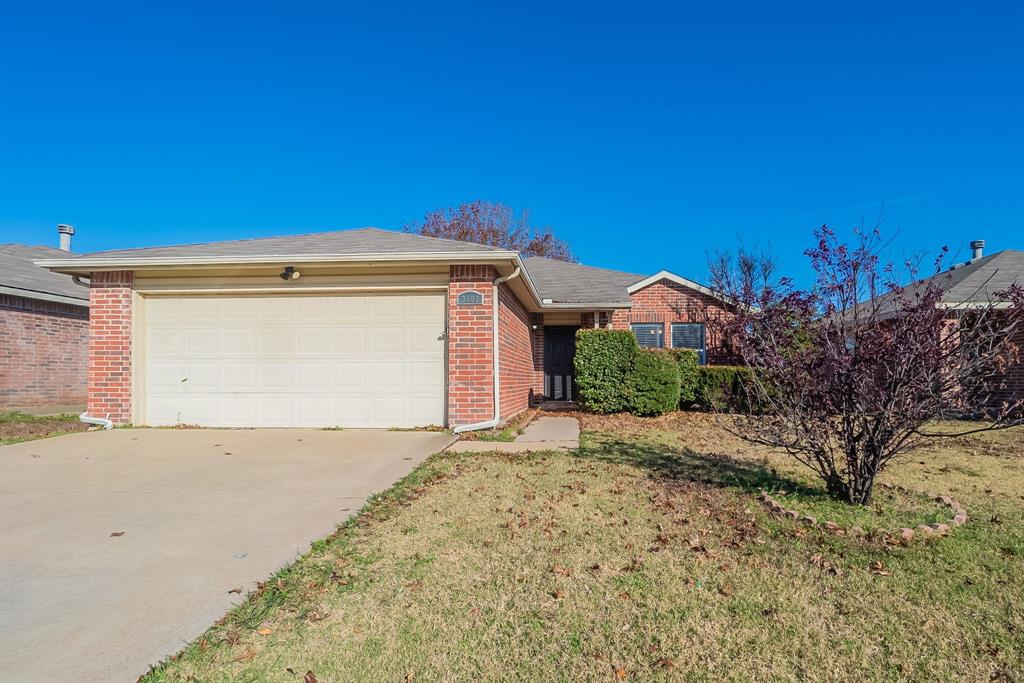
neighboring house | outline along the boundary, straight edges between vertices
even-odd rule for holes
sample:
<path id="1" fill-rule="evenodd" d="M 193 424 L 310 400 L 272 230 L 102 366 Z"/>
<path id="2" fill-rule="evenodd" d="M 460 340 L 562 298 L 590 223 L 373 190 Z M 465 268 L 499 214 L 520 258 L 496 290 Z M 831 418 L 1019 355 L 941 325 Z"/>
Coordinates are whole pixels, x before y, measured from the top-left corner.
<path id="1" fill-rule="evenodd" d="M 976 240 L 971 243 L 973 255 L 972 259 L 922 281 L 935 280 L 944 291 L 939 305 L 948 310 L 941 334 L 955 333 L 962 316 L 969 315 L 972 308 L 991 305 L 1000 306 L 1009 302 L 1000 302 L 997 295 L 1015 284 L 1024 285 L 1024 250 L 1004 250 L 987 256 L 983 255 L 984 241 Z M 992 377 L 986 393 L 990 403 L 998 406 L 1004 402 L 1011 404 L 1024 399 L 1024 357 L 1007 368 L 1005 373 Z M 1013 337 L 1013 341 L 1024 355 L 1024 328 L 1018 328 Z"/>
<path id="2" fill-rule="evenodd" d="M 517 251 L 370 228 L 317 234 L 105 252 L 37 261 L 43 268 L 90 278 L 91 312 L 89 414 L 115 422 L 147 425 L 408 427 L 432 424 L 477 428 L 508 418 L 543 399 L 574 399 L 573 362 L 576 330 L 582 327 L 632 328 L 644 346 L 692 347 L 712 363 L 728 357 L 705 325 L 728 313 L 726 305 L 707 288 L 665 270 L 649 277 L 540 258 L 523 258 Z"/>
<path id="3" fill-rule="evenodd" d="M 33 260 L 69 257 L 68 253 L 56 248 L 15 244 L 0 244 L 0 410 L 76 406 L 85 405 L 89 330 L 88 288 L 74 283 L 68 275 L 51 272 L 33 265 Z"/>

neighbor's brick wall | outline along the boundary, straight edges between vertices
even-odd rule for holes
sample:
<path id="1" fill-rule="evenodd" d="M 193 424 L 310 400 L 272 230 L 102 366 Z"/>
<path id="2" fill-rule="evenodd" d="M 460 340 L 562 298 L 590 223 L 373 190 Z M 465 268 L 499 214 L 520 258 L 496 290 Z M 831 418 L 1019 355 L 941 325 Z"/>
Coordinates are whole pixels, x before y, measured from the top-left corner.
<path id="1" fill-rule="evenodd" d="M 543 380 L 543 364 L 536 365 L 530 315 L 511 291 L 504 284 L 499 287 L 500 403 L 501 419 L 507 419 L 528 408 L 537 393 L 538 381 L 542 394 Z"/>
<path id="2" fill-rule="evenodd" d="M 85 403 L 88 341 L 88 307 L 0 294 L 0 410 L 28 407 L 71 405 Z"/>
<path id="3" fill-rule="evenodd" d="M 1018 346 L 1019 358 L 1008 367 L 1006 372 L 994 378 L 992 384 L 990 400 L 994 408 L 1001 409 L 1003 405 L 1011 405 L 1024 399 L 1024 328 L 1019 328 L 1011 339 Z"/>
<path id="4" fill-rule="evenodd" d="M 705 323 L 706 356 L 708 364 L 730 364 L 740 362 L 725 346 L 719 324 L 732 314 L 715 298 L 667 280 L 661 280 L 631 295 L 633 309 L 618 309 L 612 313 L 612 328 L 629 330 L 632 323 L 662 323 L 664 327 L 664 341 L 666 349 L 671 347 L 671 323 L 678 322 Z"/>
<path id="5" fill-rule="evenodd" d="M 493 304 L 492 283 L 496 276 L 494 267 L 482 265 L 455 265 L 450 267 L 450 278 L 448 290 L 448 420 L 450 427 L 490 420 L 493 416 Z M 483 296 L 483 304 L 456 306 L 458 294 L 470 290 L 478 292 Z"/>
<path id="6" fill-rule="evenodd" d="M 116 424 L 131 423 L 131 374 L 132 292 L 134 281 L 134 273 L 130 271 L 94 272 L 91 277 L 90 296 L 90 319 L 88 393 L 88 411 L 91 416 L 110 419 Z"/>

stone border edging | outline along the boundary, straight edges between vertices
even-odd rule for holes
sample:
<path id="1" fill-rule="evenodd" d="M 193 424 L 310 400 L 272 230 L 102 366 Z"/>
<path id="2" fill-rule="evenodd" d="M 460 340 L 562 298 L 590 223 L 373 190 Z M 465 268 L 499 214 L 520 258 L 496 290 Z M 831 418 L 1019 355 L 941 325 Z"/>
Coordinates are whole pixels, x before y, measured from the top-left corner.
<path id="1" fill-rule="evenodd" d="M 968 518 L 966 510 L 958 501 L 948 496 L 935 494 L 919 489 L 912 490 L 902 486 L 885 483 L 879 483 L 880 487 L 906 494 L 917 494 L 942 503 L 955 513 L 948 524 L 938 523 L 917 525 L 916 530 L 908 527 L 900 528 L 897 535 L 882 527 L 869 534 L 859 526 L 843 527 L 832 521 L 819 522 L 815 517 L 808 515 L 801 515 L 798 511 L 785 508 L 765 490 L 757 497 L 771 513 L 797 520 L 809 526 L 833 533 L 858 537 L 873 535 L 877 537 L 893 537 L 898 535 L 900 540 L 909 543 L 916 537 L 923 538 L 948 535 L 952 529 L 964 525 Z"/>

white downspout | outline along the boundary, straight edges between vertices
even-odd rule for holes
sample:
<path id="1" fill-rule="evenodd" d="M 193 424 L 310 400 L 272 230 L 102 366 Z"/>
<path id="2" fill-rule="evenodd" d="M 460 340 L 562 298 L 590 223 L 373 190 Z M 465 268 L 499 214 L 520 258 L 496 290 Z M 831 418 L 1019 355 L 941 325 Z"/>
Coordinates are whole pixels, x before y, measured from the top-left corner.
<path id="1" fill-rule="evenodd" d="M 113 424 L 111 420 L 104 418 L 93 417 L 89 416 L 87 412 L 83 412 L 79 417 L 80 421 L 84 423 L 100 426 L 104 429 L 107 430 L 113 429 Z M 109 412 L 108 417 L 109 419 Z"/>
<path id="2" fill-rule="evenodd" d="M 497 278 L 492 283 L 492 328 L 493 348 L 492 352 L 493 362 L 493 396 L 494 416 L 489 420 L 482 422 L 458 426 L 453 429 L 453 434 L 482 429 L 492 429 L 500 422 L 500 350 L 499 327 L 499 285 L 520 275 L 522 269 L 517 265 L 515 269 L 510 275 Z"/>

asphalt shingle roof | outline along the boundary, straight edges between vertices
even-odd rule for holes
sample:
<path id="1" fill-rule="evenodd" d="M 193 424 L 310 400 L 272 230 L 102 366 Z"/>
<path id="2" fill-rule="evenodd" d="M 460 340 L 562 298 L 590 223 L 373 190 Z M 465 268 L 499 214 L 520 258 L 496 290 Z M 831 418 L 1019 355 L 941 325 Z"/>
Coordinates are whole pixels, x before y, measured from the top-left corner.
<path id="1" fill-rule="evenodd" d="M 1015 283 L 1024 285 L 1024 251 L 1014 250 L 1003 250 L 935 275 L 925 281 L 937 278 L 937 282 L 944 288 L 943 302 L 952 304 L 974 302 L 985 302 L 995 299 L 995 294 L 1005 290 Z"/>
<path id="2" fill-rule="evenodd" d="M 550 299 L 555 303 L 609 303 L 630 305 L 630 297 L 627 291 L 628 286 L 645 278 L 647 276 L 571 263 L 540 257 L 527 257 L 523 262 L 542 299 Z"/>
<path id="3" fill-rule="evenodd" d="M 90 259 L 111 258 L 160 258 L 222 256 L 277 256 L 402 253 L 421 252 L 428 253 L 505 251 L 495 247 L 375 228 L 355 229 L 277 237 L 257 238 L 204 243 L 95 252 L 81 255 Z"/>
<path id="4" fill-rule="evenodd" d="M 49 271 L 33 264 L 34 259 L 69 257 L 68 252 L 45 246 L 32 246 L 13 243 L 0 244 L 0 286 L 12 290 L 18 290 L 18 294 L 33 299 L 35 294 L 47 294 L 80 299 L 84 305 L 88 305 L 88 289 L 73 282 L 70 276 Z"/>

